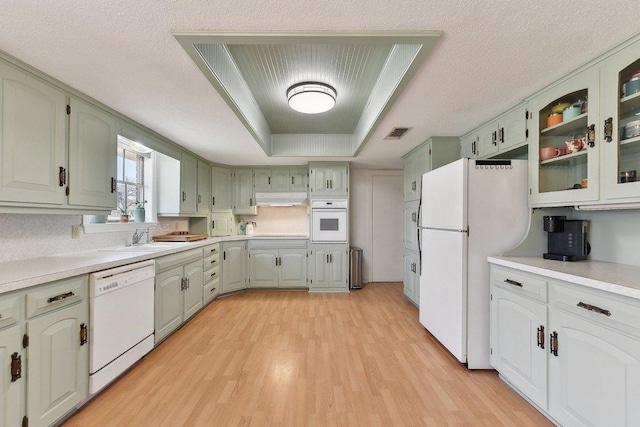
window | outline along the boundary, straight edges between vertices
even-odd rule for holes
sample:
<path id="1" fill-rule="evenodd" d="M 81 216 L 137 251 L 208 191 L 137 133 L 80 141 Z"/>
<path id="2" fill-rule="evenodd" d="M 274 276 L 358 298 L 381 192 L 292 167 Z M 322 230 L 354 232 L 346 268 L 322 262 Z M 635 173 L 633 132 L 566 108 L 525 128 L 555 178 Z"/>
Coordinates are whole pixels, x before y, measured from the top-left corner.
<path id="1" fill-rule="evenodd" d="M 108 215 L 84 215 L 85 233 L 87 224 L 106 224 L 120 223 L 121 208 L 130 213 L 137 201 L 151 201 L 153 178 L 151 174 L 153 169 L 151 164 L 152 160 L 151 155 L 154 151 L 121 135 L 118 135 L 116 183 L 117 181 L 117 201 L 116 208 Z M 144 205 L 146 213 L 146 222 L 153 219 L 152 202 Z"/>
<path id="2" fill-rule="evenodd" d="M 137 151 L 134 151 L 126 138 L 119 136 L 119 140 L 117 154 L 117 197 L 118 217 L 121 209 L 128 212 L 135 207 L 136 202 L 145 200 L 145 182 L 144 178 L 145 156 Z M 118 220 L 118 218 L 113 218 L 110 216 L 109 220 Z M 126 140 L 121 142 L 120 140 Z"/>

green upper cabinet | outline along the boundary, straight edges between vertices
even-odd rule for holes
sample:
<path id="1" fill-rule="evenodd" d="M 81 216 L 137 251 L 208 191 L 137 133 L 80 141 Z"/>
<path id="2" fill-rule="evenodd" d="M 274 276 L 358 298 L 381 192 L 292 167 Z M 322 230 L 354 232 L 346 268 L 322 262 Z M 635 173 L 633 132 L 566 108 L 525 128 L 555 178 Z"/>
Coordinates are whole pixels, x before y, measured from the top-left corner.
<path id="1" fill-rule="evenodd" d="M 198 162 L 195 157 L 183 152 L 180 165 L 181 173 L 180 188 L 181 186 L 180 199 L 180 212 L 189 213 L 194 213 L 197 209 L 197 192 L 198 172 L 197 170 Z"/>
<path id="2" fill-rule="evenodd" d="M 599 142 L 601 146 L 601 198 L 603 202 L 612 203 L 618 203 L 626 201 L 637 201 L 640 196 L 640 181 L 637 177 L 640 169 L 640 40 L 613 55 L 605 61 L 601 71 L 602 100 L 601 107 L 601 120 L 605 130 L 603 136 Z M 636 175 L 635 181 L 630 181 L 627 177 L 627 171 L 635 171 Z"/>
<path id="3" fill-rule="evenodd" d="M 234 214 L 247 215 L 256 215 L 257 213 L 256 207 L 254 202 L 253 175 L 253 169 L 236 169 L 232 175 L 233 199 L 233 204 L 232 209 Z"/>
<path id="4" fill-rule="evenodd" d="M 4 62 L 0 62 L 0 138 L 0 201 L 7 202 L 36 203 L 60 206 L 66 204 L 65 185 L 63 180 L 67 165 L 66 122 L 66 97 L 64 92 Z"/>
<path id="5" fill-rule="evenodd" d="M 529 143 L 530 205 L 535 206 L 565 206 L 597 201 L 599 194 L 599 152 L 601 144 L 602 129 L 599 111 L 599 68 L 591 67 L 567 79 L 539 94 L 531 100 L 529 105 L 533 115 L 530 125 L 530 131 L 538 143 Z M 554 111 L 562 109 L 563 105 L 576 105 L 580 110 L 575 117 L 567 118 L 561 113 L 557 119 L 561 121 L 553 125 Z M 576 141 L 580 146 L 568 148 L 571 141 Z"/>
<path id="6" fill-rule="evenodd" d="M 529 113 L 527 103 L 522 103 L 511 109 L 462 137 L 460 142 L 461 150 L 461 157 L 488 159 L 488 158 L 501 157 L 514 158 L 526 153 L 526 146 L 529 133 L 527 129 Z M 513 150 L 522 147 L 517 153 Z"/>
<path id="7" fill-rule="evenodd" d="M 422 175 L 427 172 L 449 163 L 459 158 L 460 154 L 460 142 L 459 138 L 453 137 L 432 137 L 403 156 L 404 168 L 404 201 L 420 200 L 421 194 L 421 189 Z"/>
<path id="8" fill-rule="evenodd" d="M 260 168 L 254 170 L 254 188 L 255 192 L 307 192 L 307 176 L 306 169 L 296 169 L 276 168 L 270 169 Z"/>
<path id="9" fill-rule="evenodd" d="M 69 196 L 68 203 L 72 205 L 102 208 L 110 210 L 116 208 L 116 168 L 117 146 L 116 121 L 114 117 L 106 112 L 82 100 L 72 97 L 70 101 L 69 136 L 69 171 L 68 176 Z"/>
<path id="10" fill-rule="evenodd" d="M 530 124 L 530 133 L 537 142 L 529 144 L 529 151 L 531 206 L 604 205 L 615 207 L 640 201 L 640 182 L 636 179 L 640 167 L 640 72 L 640 40 L 637 36 L 634 41 L 629 42 L 611 52 L 599 61 L 558 83 L 531 99 L 529 108 L 533 117 Z M 547 121 L 554 107 L 564 103 L 574 106 L 575 117 L 562 114 L 559 123 L 551 125 Z"/>
<path id="11" fill-rule="evenodd" d="M 211 211 L 212 198 L 211 191 L 211 167 L 205 161 L 197 160 L 197 196 L 196 201 L 197 207 L 196 211 L 199 213 L 210 213 Z"/>
<path id="12" fill-rule="evenodd" d="M 231 170 L 227 168 L 215 167 L 211 167 L 211 176 L 212 182 L 211 186 L 212 194 L 212 211 L 214 212 L 227 210 L 231 210 Z"/>
<path id="13" fill-rule="evenodd" d="M 337 164 L 310 163 L 310 168 L 309 175 L 310 179 L 309 184 L 311 197 L 324 196 L 347 196 L 349 189 L 349 165 L 343 163 Z"/>

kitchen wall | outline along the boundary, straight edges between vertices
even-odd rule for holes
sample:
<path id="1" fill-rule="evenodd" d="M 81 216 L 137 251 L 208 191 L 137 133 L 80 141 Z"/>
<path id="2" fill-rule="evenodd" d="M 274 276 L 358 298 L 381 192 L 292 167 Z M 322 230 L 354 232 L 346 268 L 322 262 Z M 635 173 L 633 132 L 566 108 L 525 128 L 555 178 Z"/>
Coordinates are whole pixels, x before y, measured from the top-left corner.
<path id="1" fill-rule="evenodd" d="M 286 207 L 258 206 L 258 215 L 254 216 L 239 216 L 247 222 L 255 222 L 256 224 L 254 231 L 254 236 L 277 235 L 293 235 L 297 236 L 304 235 L 309 236 L 309 208 L 304 205 Z"/>
<path id="2" fill-rule="evenodd" d="M 401 282 L 403 278 L 403 260 L 402 256 L 403 220 L 402 214 L 403 174 L 402 170 L 378 170 L 352 169 L 350 173 L 351 177 L 350 212 L 350 245 L 363 248 L 363 282 L 367 283 L 376 279 L 373 274 L 373 268 L 374 250 L 378 258 L 383 258 L 388 266 L 388 280 Z M 374 221 L 377 225 L 381 220 L 392 234 L 392 240 L 383 245 L 377 244 L 373 234 Z M 398 208 L 391 214 L 385 214 L 385 218 L 374 217 L 375 203 L 385 203 Z M 376 177 L 390 177 L 395 185 L 373 188 L 376 183 Z M 392 201 L 399 198 L 398 204 Z"/>
<path id="3" fill-rule="evenodd" d="M 640 210 L 590 211 L 578 211 L 568 208 L 548 208 L 534 211 L 529 234 L 522 246 L 506 253 L 505 255 L 521 256 L 541 256 L 547 249 L 547 233 L 543 231 L 542 222 L 543 215 L 563 215 L 570 219 L 581 219 L 590 221 L 588 229 L 588 240 L 591 246 L 590 260 L 594 260 L 640 266 Z"/>

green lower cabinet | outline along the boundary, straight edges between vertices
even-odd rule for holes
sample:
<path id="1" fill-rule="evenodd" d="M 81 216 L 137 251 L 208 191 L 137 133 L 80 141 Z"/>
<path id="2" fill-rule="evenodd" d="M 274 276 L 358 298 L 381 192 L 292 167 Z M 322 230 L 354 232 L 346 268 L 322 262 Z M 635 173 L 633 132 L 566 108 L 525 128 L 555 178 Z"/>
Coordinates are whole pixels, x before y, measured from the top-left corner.
<path id="1" fill-rule="evenodd" d="M 250 271 L 249 286 L 253 288 L 307 288 L 307 253 L 306 249 L 257 249 L 250 251 L 249 258 Z"/>
<path id="2" fill-rule="evenodd" d="M 156 261 L 155 294 L 155 342 L 159 343 L 203 307 L 203 257 L 201 248 L 159 258 Z"/>
<path id="3" fill-rule="evenodd" d="M 348 283 L 348 252 L 349 248 L 347 244 L 315 244 L 311 246 L 308 266 L 310 277 L 310 284 L 309 288 L 310 292 L 348 292 L 349 288 Z"/>
<path id="4" fill-rule="evenodd" d="M 27 414 L 29 426 L 50 426 L 87 398 L 88 389 L 88 363 L 89 347 L 86 341 L 82 339 L 82 330 L 88 326 L 88 305 L 87 300 L 27 321 L 27 333 L 29 337 L 29 344 L 27 348 Z"/>
<path id="5" fill-rule="evenodd" d="M 224 293 L 234 292 L 239 290 L 246 289 L 246 242 L 243 241 L 239 242 L 222 242 L 222 287 L 221 292 Z"/>
<path id="6" fill-rule="evenodd" d="M 0 425 L 5 426 L 20 426 L 24 413 L 23 398 L 26 379 L 23 371 L 18 378 L 16 371 L 12 373 L 12 366 L 18 363 L 25 365 L 25 355 L 22 346 L 22 337 L 21 328 L 16 325 L 0 331 L 0 395 L 2 399 L 0 403 Z"/>

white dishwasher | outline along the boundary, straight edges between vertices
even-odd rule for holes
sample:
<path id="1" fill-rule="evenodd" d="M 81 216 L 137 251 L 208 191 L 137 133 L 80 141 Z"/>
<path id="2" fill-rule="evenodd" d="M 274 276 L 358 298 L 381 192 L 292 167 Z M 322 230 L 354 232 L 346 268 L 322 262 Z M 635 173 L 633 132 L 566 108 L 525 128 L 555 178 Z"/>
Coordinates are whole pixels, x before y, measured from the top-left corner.
<path id="1" fill-rule="evenodd" d="M 89 340 L 90 362 L 89 393 L 95 394 L 154 348 L 154 290 L 155 260 L 150 260 L 90 274 L 90 329 Z"/>

